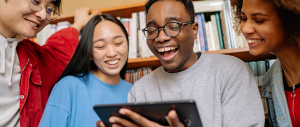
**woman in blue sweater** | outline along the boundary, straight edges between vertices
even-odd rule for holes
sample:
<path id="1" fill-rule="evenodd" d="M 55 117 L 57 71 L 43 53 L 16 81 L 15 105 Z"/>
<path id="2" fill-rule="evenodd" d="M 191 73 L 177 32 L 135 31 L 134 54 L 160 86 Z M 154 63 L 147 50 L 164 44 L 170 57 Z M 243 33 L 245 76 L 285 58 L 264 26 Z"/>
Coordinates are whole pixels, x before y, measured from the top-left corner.
<path id="1" fill-rule="evenodd" d="M 85 126 L 88 127 L 95 126 L 96 121 L 100 119 L 99 118 L 93 109 L 93 105 L 100 104 L 126 103 L 128 93 L 132 85 L 125 81 L 124 78 L 127 65 L 128 55 L 128 35 L 122 23 L 116 18 L 108 14 L 103 14 L 94 17 L 88 22 L 84 29 L 79 43 L 74 55 L 54 87 L 49 98 L 41 120 L 39 126 L 42 127 L 46 126 L 59 127 L 81 127 Z"/>

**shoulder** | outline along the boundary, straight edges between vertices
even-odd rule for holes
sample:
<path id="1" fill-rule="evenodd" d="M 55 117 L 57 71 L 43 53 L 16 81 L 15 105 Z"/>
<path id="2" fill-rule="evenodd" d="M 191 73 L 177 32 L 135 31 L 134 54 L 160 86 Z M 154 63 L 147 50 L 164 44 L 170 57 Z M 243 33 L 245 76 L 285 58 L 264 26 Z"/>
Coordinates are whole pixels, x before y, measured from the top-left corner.
<path id="1" fill-rule="evenodd" d="M 19 43 L 19 47 L 20 46 L 23 48 L 27 48 L 37 50 L 41 49 L 42 47 L 38 44 L 28 39 L 24 39 Z"/>
<path id="2" fill-rule="evenodd" d="M 271 81 L 271 79 L 276 72 L 281 71 L 281 64 L 279 60 L 277 59 L 272 65 L 269 69 L 264 76 L 262 80 L 263 81 L 263 85 L 267 84 L 265 83 L 268 82 L 270 79 Z"/>
<path id="3" fill-rule="evenodd" d="M 126 81 L 122 79 L 121 78 L 121 82 L 120 82 L 122 86 L 130 89 L 132 86 L 132 84 L 131 84 Z"/>
<path id="4" fill-rule="evenodd" d="M 57 91 L 65 90 L 66 91 L 74 90 L 75 87 L 75 89 L 79 89 L 86 84 L 85 83 L 84 77 L 74 76 L 69 75 L 69 76 L 64 77 L 55 84 L 53 89 L 52 92 Z"/>
<path id="5" fill-rule="evenodd" d="M 228 71 L 232 71 L 240 69 L 244 69 L 248 68 L 248 65 L 243 61 L 236 57 L 228 55 L 218 54 L 203 54 L 204 58 L 203 57 L 203 62 L 201 63 L 205 64 L 200 66 L 209 66 L 214 68 L 218 68 L 218 70 L 223 70 L 227 72 Z M 201 55 L 200 59 L 202 57 Z"/>
<path id="6" fill-rule="evenodd" d="M 228 65 L 233 64 L 239 64 L 244 63 L 243 61 L 236 57 L 228 55 L 220 54 L 204 54 L 205 57 L 206 55 L 205 60 L 216 62 L 223 64 L 230 64 Z"/>

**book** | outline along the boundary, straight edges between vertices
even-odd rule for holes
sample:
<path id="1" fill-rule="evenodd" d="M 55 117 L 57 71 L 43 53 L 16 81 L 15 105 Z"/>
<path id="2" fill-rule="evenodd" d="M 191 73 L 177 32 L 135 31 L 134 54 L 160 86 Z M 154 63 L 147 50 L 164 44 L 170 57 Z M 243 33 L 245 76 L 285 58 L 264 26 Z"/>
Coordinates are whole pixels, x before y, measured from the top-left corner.
<path id="1" fill-rule="evenodd" d="M 220 49 L 225 49 L 223 38 L 223 34 L 221 24 L 220 13 L 219 12 L 215 12 L 216 23 L 218 36 L 219 41 Z"/>
<path id="2" fill-rule="evenodd" d="M 226 49 L 230 49 L 230 44 L 228 44 L 228 42 L 225 31 L 226 31 L 226 30 L 225 26 L 226 28 L 225 24 L 223 11 L 220 11 L 220 20 L 222 29 L 222 33 L 224 45 L 225 50 Z"/>
<path id="3" fill-rule="evenodd" d="M 251 70 L 252 71 L 255 78 L 257 85 L 258 83 L 258 79 L 257 74 L 258 76 L 257 69 L 257 65 L 255 61 L 251 61 L 253 62 L 249 62 L 249 66 Z"/>
<path id="4" fill-rule="evenodd" d="M 257 73 L 258 81 L 258 85 L 263 85 L 262 80 L 262 79 L 266 72 L 266 62 L 264 61 L 258 61 L 256 62 L 257 64 Z"/>
<path id="5" fill-rule="evenodd" d="M 212 22 L 210 21 L 207 22 L 208 27 L 207 31 L 208 29 L 207 35 L 209 35 L 210 40 L 210 44 L 209 42 L 208 44 L 209 51 L 215 51 L 216 50 L 215 47 L 214 36 L 213 35 Z"/>
<path id="6" fill-rule="evenodd" d="M 215 45 L 214 49 L 216 50 L 220 50 L 220 44 L 219 40 L 217 27 L 216 18 L 214 14 L 212 15 L 211 16 L 211 20 L 212 24 L 211 22 L 212 28 L 212 35 L 214 39 L 214 47 Z"/>
<path id="7" fill-rule="evenodd" d="M 196 17 L 197 17 L 198 27 L 198 36 L 200 41 L 200 45 L 201 51 L 205 51 L 205 43 L 204 36 L 203 32 L 204 34 L 203 28 L 201 15 L 199 12 Z"/>
<path id="8" fill-rule="evenodd" d="M 203 28 L 202 26 L 203 29 L 203 33 L 205 45 L 205 51 L 208 51 L 207 36 L 206 33 L 206 29 L 207 29 L 205 25 L 205 18 L 204 13 L 199 13 L 201 14 L 202 24 Z"/>
<path id="9" fill-rule="evenodd" d="M 138 35 L 137 30 L 137 13 L 132 13 L 132 17 L 130 21 L 130 29 L 129 44 L 129 51 L 128 58 L 131 59 L 137 58 L 137 33 Z"/>

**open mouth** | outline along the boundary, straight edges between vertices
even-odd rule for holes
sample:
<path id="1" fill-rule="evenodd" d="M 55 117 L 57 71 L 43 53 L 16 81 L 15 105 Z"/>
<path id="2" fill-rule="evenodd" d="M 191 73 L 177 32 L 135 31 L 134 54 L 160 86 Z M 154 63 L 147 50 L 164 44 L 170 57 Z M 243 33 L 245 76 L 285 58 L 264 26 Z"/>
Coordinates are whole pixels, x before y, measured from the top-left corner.
<path id="1" fill-rule="evenodd" d="M 30 20 L 26 19 L 25 20 L 30 23 L 37 28 L 39 27 L 39 24 L 36 23 Z"/>
<path id="2" fill-rule="evenodd" d="M 265 39 L 247 39 L 247 42 L 251 44 L 255 43 L 259 43 L 263 41 Z"/>
<path id="3" fill-rule="evenodd" d="M 105 63 L 109 64 L 110 65 L 115 65 L 121 60 L 117 59 L 119 60 L 114 60 L 106 61 Z"/>
<path id="4" fill-rule="evenodd" d="M 161 47 L 163 48 L 159 48 L 157 49 L 161 56 L 164 57 L 170 57 L 174 56 L 177 52 L 178 48 L 176 47 Z"/>

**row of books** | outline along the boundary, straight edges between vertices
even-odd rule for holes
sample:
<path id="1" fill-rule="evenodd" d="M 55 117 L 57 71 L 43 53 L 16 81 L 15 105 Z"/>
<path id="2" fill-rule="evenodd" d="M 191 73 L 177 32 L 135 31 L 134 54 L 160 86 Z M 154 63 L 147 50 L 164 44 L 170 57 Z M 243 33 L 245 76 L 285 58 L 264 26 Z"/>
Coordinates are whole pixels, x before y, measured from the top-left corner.
<path id="1" fill-rule="evenodd" d="M 276 60 L 277 59 L 265 59 L 267 60 L 258 61 L 246 62 L 249 66 L 249 67 L 253 73 L 258 85 L 259 86 L 263 85 L 262 80 L 263 77 L 267 71 L 272 65 Z"/>
<path id="2" fill-rule="evenodd" d="M 239 48 L 248 47 L 248 45 L 243 35 L 237 35 L 233 29 L 229 29 L 229 28 L 234 27 L 233 26 L 225 22 L 230 17 L 225 17 L 225 15 L 223 11 L 216 11 L 218 12 L 203 13 L 199 13 L 195 14 L 195 21 L 198 22 L 198 36 L 196 40 L 195 39 L 194 50 L 195 52 L 202 51 L 212 51 L 224 49 L 228 49 Z M 234 39 L 230 39 L 231 35 Z"/>
<path id="3" fill-rule="evenodd" d="M 143 67 L 145 68 L 141 68 L 133 70 L 126 70 L 125 79 L 126 81 L 132 84 L 133 84 L 138 80 L 144 76 L 148 74 L 152 71 L 152 68 L 150 67 Z"/>
<path id="4" fill-rule="evenodd" d="M 261 96 L 263 91 L 262 84 L 263 86 L 262 79 L 263 77 L 268 70 L 273 64 L 276 60 L 277 59 L 266 59 L 262 61 L 257 61 L 247 62 L 245 63 L 249 65 L 249 67 L 253 73 L 254 76 L 258 85 L 258 88 L 260 92 L 260 94 Z M 267 103 L 265 98 L 261 98 L 262 100 L 264 111 L 265 114 L 268 114 L 268 110 Z"/>
<path id="5" fill-rule="evenodd" d="M 233 27 L 234 21 L 233 22 L 234 16 L 233 18 L 231 6 L 227 3 L 231 1 L 222 1 L 223 10 L 221 11 L 210 12 L 198 13 L 195 14 L 195 21 L 198 22 L 198 36 L 195 42 L 193 52 L 206 51 L 212 51 L 224 49 L 230 49 L 248 47 L 247 42 L 245 38 L 242 34 L 237 34 Z M 154 55 L 149 49 L 146 42 L 147 40 L 143 34 L 142 29 L 146 27 L 145 20 L 146 16 L 144 11 L 140 12 L 136 12 L 132 13 L 131 18 L 120 18 L 120 22 L 121 21 L 125 27 L 129 35 L 129 58 L 133 59 L 139 57 L 149 57 Z"/>
<path id="6" fill-rule="evenodd" d="M 142 31 L 142 29 L 146 27 L 145 17 L 146 19 L 145 11 L 140 11 L 142 12 L 136 12 L 132 13 L 131 18 L 119 18 L 121 22 L 122 22 L 128 33 L 129 37 L 129 51 L 128 58 L 132 59 L 140 57 L 147 57 L 154 56 L 147 45 L 147 40 Z"/>

